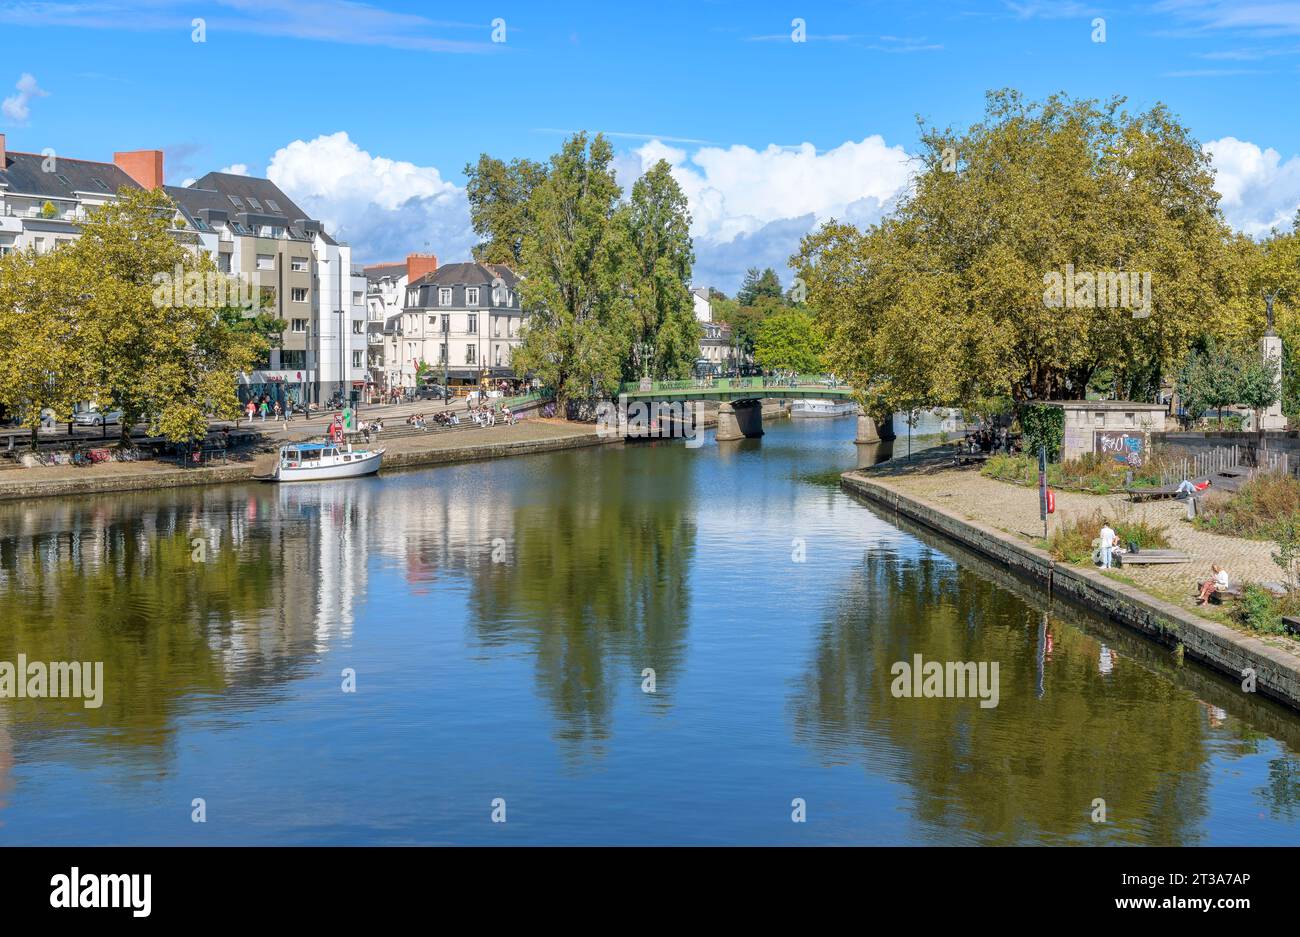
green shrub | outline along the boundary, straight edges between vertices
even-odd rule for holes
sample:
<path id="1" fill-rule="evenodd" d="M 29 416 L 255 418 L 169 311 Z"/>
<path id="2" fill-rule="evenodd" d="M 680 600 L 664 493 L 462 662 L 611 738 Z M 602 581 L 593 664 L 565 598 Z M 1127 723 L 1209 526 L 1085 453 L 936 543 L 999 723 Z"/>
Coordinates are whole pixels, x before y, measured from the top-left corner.
<path id="1" fill-rule="evenodd" d="M 1228 535 L 1253 539 L 1276 540 L 1285 538 L 1288 527 L 1300 523 L 1300 481 L 1288 475 L 1278 473 L 1259 475 L 1249 481 L 1231 496 L 1206 499 L 1195 523 L 1199 528 Z"/>
<path id="2" fill-rule="evenodd" d="M 1250 584 L 1244 586 L 1242 595 L 1237 601 L 1232 611 L 1232 619 L 1249 630 L 1266 633 L 1283 633 L 1281 602 L 1268 591 L 1257 585 Z"/>
<path id="3" fill-rule="evenodd" d="M 1153 524 L 1144 515 L 1136 516 L 1126 511 L 1121 514 L 1108 513 L 1099 507 L 1089 514 L 1065 518 L 1058 521 L 1048 540 L 1048 549 L 1053 558 L 1076 565 L 1090 565 L 1092 561 L 1093 541 L 1097 539 L 1102 526 L 1108 523 L 1115 531 L 1122 544 L 1136 543 L 1139 549 L 1161 549 L 1170 547 L 1166 527 Z"/>
<path id="4" fill-rule="evenodd" d="M 1026 404 L 1021 410 L 1018 416 L 1023 436 L 1023 448 L 1026 454 L 1036 457 L 1040 447 L 1046 447 L 1048 460 L 1054 462 L 1060 457 L 1063 439 L 1064 421 L 1064 411 L 1063 407 L 1047 404 Z"/>

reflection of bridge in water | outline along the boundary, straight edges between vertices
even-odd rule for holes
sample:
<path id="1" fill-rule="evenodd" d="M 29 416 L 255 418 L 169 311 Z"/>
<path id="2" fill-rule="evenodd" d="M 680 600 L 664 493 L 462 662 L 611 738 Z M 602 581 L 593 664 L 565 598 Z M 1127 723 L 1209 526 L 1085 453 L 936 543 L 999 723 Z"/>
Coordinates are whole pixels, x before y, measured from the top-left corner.
<path id="1" fill-rule="evenodd" d="M 854 400 L 854 388 L 843 384 L 833 384 L 826 378 L 785 380 L 757 376 L 714 379 L 628 382 L 620 386 L 619 403 L 623 410 L 630 404 L 681 404 L 699 401 L 716 401 L 720 402 L 715 439 L 720 442 L 763 436 L 762 399 L 820 399 L 849 402 Z M 859 416 L 856 443 L 879 443 L 882 437 L 875 420 L 868 416 Z"/>

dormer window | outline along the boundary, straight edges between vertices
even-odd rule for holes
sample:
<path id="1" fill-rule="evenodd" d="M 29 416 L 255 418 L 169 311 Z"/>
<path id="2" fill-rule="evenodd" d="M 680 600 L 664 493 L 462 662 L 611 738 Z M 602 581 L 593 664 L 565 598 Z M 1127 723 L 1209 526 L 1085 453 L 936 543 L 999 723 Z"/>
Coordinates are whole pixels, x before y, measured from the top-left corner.
<path id="1" fill-rule="evenodd" d="M 261 211 L 261 206 L 257 199 L 252 197 L 248 197 L 247 201 L 250 207 L 257 211 Z"/>
<path id="2" fill-rule="evenodd" d="M 477 306 L 479 302 L 479 288 L 475 287 L 468 287 L 466 290 L 466 306 Z"/>
<path id="3" fill-rule="evenodd" d="M 271 210 L 277 213 L 281 212 L 280 208 L 276 201 L 271 199 L 267 199 L 266 202 L 267 207 Z"/>
<path id="4" fill-rule="evenodd" d="M 452 303 L 452 288 L 439 288 L 438 295 L 438 304 L 441 306 L 450 306 Z"/>
<path id="5" fill-rule="evenodd" d="M 233 206 L 238 209 L 243 210 L 244 206 L 242 201 L 238 196 L 230 195 L 228 197 Z"/>

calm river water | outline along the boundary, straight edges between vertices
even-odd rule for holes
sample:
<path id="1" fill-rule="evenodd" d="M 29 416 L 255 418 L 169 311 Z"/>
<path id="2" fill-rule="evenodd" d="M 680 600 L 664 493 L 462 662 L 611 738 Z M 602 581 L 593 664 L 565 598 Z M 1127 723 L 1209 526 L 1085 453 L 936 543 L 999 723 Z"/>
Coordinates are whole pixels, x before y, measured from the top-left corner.
<path id="1" fill-rule="evenodd" d="M 105 699 L 98 710 L 67 699 L 0 699 L 0 843 L 338 844 L 447 843 L 1300 844 L 1300 719 L 1075 610 L 920 532 L 902 529 L 839 490 L 834 474 L 856 465 L 852 420 L 774 422 L 763 440 L 689 450 L 671 442 L 536 456 L 318 485 L 251 485 L 0 505 L 0 659 L 104 661 Z M 891 664 L 923 659 L 999 662 L 1000 692 L 996 709 L 972 699 L 893 697 Z M 1096 799 L 1105 800 L 1106 823 L 1092 822 Z M 801 798 L 807 822 L 791 822 Z M 200 798 L 207 822 L 192 822 Z"/>

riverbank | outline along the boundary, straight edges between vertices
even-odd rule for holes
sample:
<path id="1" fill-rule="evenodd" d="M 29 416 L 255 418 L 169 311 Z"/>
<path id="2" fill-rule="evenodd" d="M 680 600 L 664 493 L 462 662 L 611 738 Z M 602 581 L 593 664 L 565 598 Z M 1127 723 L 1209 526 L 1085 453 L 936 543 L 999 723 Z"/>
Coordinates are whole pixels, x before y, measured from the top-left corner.
<path id="1" fill-rule="evenodd" d="M 6 470 L 0 477 L 0 501 L 5 501 L 244 482 L 271 471 L 277 454 L 273 452 L 256 452 L 222 466 L 183 468 L 162 461 L 108 462 L 82 467 L 65 465 Z M 599 445 L 618 440 L 600 437 L 594 425 L 530 419 L 516 425 L 404 436 L 379 441 L 386 448 L 382 470 L 483 460 Z"/>
<path id="2" fill-rule="evenodd" d="M 942 448 L 913 463 L 887 462 L 873 468 L 842 474 L 841 487 L 897 515 L 939 533 L 1003 565 L 1019 575 L 1068 596 L 1108 618 L 1183 653 L 1240 683 L 1245 669 L 1254 669 L 1259 692 L 1300 711 L 1300 644 L 1284 636 L 1248 634 L 1182 606 L 1168 593 L 1168 577 L 1184 577 L 1189 594 L 1196 576 L 1211 561 L 1195 554 L 1192 563 L 1154 573 L 1146 569 L 1107 573 L 1057 562 L 1041 546 L 1041 528 L 1026 522 L 1030 512 L 1037 522 L 1037 492 L 982 478 L 976 471 L 954 469 Z M 1096 509 L 1103 500 L 1086 494 L 1058 494 L 1058 513 Z M 1138 577 L 1166 576 L 1164 587 L 1144 588 Z M 1233 541 L 1187 528 L 1186 535 Z M 1199 544 L 1199 550 L 1222 552 L 1223 544 Z M 1173 510 L 1167 504 L 1141 509 L 1158 513 Z M 1246 544 L 1241 550 L 1258 550 L 1259 544 Z M 1189 544 L 1175 541 L 1184 550 Z"/>

